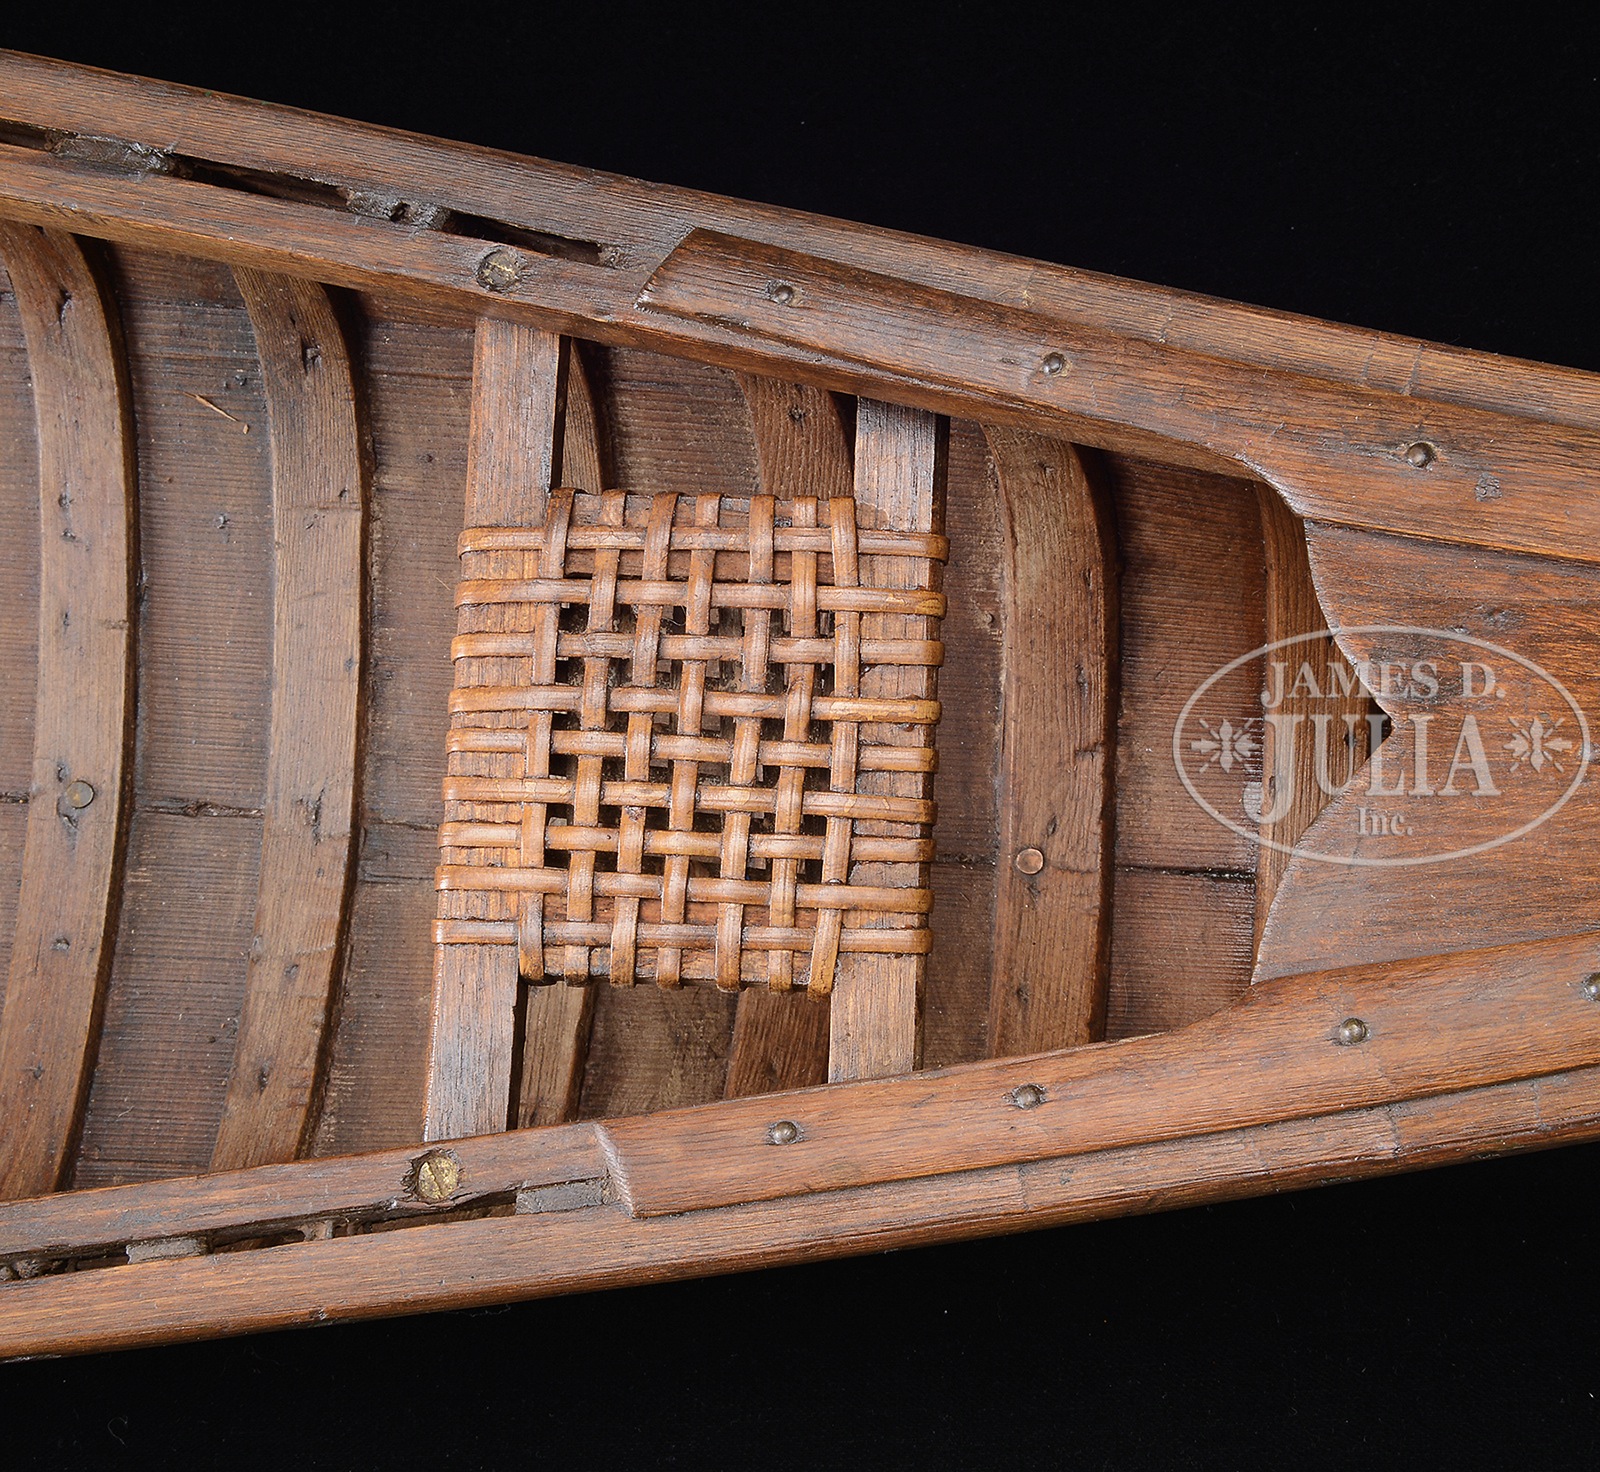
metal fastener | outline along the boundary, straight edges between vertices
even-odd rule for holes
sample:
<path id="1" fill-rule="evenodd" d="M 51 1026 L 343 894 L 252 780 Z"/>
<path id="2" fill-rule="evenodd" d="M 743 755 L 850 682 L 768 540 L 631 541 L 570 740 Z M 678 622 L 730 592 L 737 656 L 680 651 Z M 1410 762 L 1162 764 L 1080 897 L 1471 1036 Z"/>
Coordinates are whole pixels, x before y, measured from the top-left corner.
<path id="1" fill-rule="evenodd" d="M 66 800 L 72 808 L 81 810 L 87 807 L 95 800 L 96 790 L 89 782 L 79 779 L 72 782 L 67 788 L 65 794 Z"/>
<path id="2" fill-rule="evenodd" d="M 767 1134 L 768 1142 L 777 1145 L 785 1145 L 796 1142 L 800 1137 L 800 1131 L 798 1125 L 792 1121 L 783 1120 L 770 1125 Z"/>
<path id="3" fill-rule="evenodd" d="M 415 1162 L 411 1190 L 418 1199 L 432 1203 L 444 1202 L 460 1185 L 461 1172 L 459 1162 L 452 1152 L 440 1149 L 427 1152 Z"/>
<path id="4" fill-rule="evenodd" d="M 1059 352 L 1051 352 L 1044 357 L 1041 364 L 1042 372 L 1048 376 L 1057 376 L 1067 368 L 1067 361 L 1064 355 Z"/>
<path id="5" fill-rule="evenodd" d="M 1589 1000 L 1600 1001 L 1600 972 L 1589 975 L 1580 985 L 1582 992 Z"/>
<path id="6" fill-rule="evenodd" d="M 773 285 L 770 290 L 770 299 L 776 304 L 786 306 L 793 304 L 797 296 L 796 290 L 791 284 L 780 282 Z"/>
<path id="7" fill-rule="evenodd" d="M 1355 1045 L 1366 1041 L 1369 1035 L 1369 1028 L 1361 1018 L 1350 1017 L 1341 1022 L 1335 1032 L 1335 1041 L 1339 1044 L 1345 1046 Z"/>
<path id="8" fill-rule="evenodd" d="M 1437 457 L 1437 448 L 1425 441 L 1419 441 L 1410 445 L 1403 453 L 1403 458 L 1413 467 L 1421 469 L 1430 465 Z"/>
<path id="9" fill-rule="evenodd" d="M 477 267 L 476 276 L 480 285 L 489 290 L 499 292 L 508 290 L 519 281 L 526 259 L 516 250 L 500 246 L 484 256 Z"/>
<path id="10" fill-rule="evenodd" d="M 1016 1107 L 1022 1109 L 1033 1109 L 1045 1102 L 1046 1096 L 1045 1090 L 1037 1084 L 1029 1083 L 1018 1086 L 1009 1096 Z"/>
<path id="11" fill-rule="evenodd" d="M 1019 851 L 1014 858 L 1014 867 L 1020 872 L 1026 875 L 1035 875 L 1041 872 L 1045 864 L 1044 854 L 1037 848 L 1028 847 Z"/>

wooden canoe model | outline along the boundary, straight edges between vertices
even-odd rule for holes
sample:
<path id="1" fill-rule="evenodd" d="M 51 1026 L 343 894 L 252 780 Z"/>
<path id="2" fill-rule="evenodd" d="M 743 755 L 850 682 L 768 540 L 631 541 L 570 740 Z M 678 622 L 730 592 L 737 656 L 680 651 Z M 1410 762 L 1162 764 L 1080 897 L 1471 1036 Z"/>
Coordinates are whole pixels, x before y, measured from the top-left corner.
<path id="1" fill-rule="evenodd" d="M 1229 305 L 1044 265 L 8 54 L 0 62 L 0 987 L 0 1354 L 59 1352 L 535 1296 L 1152 1209 L 1600 1135 L 1600 821 L 1584 712 L 1600 710 L 1600 379 Z"/>

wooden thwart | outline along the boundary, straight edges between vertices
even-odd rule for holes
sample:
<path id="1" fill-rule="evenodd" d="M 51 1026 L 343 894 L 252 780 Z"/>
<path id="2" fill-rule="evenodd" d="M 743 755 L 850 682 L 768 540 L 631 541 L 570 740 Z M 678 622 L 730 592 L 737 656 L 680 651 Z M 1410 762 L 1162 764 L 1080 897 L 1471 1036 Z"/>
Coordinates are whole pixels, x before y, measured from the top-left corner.
<path id="1" fill-rule="evenodd" d="M 211 1167 L 222 1170 L 292 1159 L 303 1145 L 317 1093 L 318 1069 L 346 935 L 363 643 L 364 473 L 348 354 L 325 291 L 312 283 L 240 269 L 235 274 L 254 329 L 270 422 L 274 543 L 272 704 L 259 884 L 244 1009 Z"/>
<path id="2" fill-rule="evenodd" d="M 40 604 L 33 762 L 20 897 L 0 1027 L 0 1113 L 7 1145 L 0 1159 L 0 1197 L 27 1196 L 61 1185 L 92 1067 L 118 899 L 126 757 L 132 710 L 133 450 L 117 321 L 78 244 L 69 236 L 3 223 L 0 242 L 23 323 L 32 380 L 40 464 Z"/>

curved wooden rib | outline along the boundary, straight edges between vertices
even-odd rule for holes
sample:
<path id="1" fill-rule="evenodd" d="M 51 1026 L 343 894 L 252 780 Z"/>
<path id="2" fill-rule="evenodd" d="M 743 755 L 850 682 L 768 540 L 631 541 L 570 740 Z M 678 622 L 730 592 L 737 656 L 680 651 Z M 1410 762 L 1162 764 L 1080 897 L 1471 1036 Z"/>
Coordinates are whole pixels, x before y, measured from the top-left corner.
<path id="1" fill-rule="evenodd" d="M 738 376 L 749 410 L 763 493 L 776 496 L 850 496 L 853 488 L 850 447 L 835 401 L 827 391 L 755 375 Z M 796 996 L 757 985 L 739 994 L 724 1091 L 729 1098 L 827 1082 L 830 998 L 824 993 Z"/>
<path id="2" fill-rule="evenodd" d="M 133 454 L 115 318 L 73 238 L 24 226 L 0 225 L 0 249 L 6 257 L 27 341 L 39 442 L 41 519 L 40 612 L 34 752 L 21 894 L 0 1031 L 0 1114 L 8 1140 L 0 1165 L 0 1198 L 48 1192 L 61 1182 L 92 1065 L 97 1020 L 113 937 L 121 846 L 125 754 L 130 723 Z"/>
<path id="3" fill-rule="evenodd" d="M 989 1034 L 990 1056 L 1016 1056 L 1095 1041 L 1103 1034 L 1109 969 L 1117 614 L 1106 514 L 1098 503 L 1078 453 L 1070 444 L 1021 431 L 990 427 L 985 431 L 1000 484 L 1005 543 L 999 863 Z"/>
<path id="4" fill-rule="evenodd" d="M 313 1112 L 322 1044 L 346 931 L 362 643 L 363 474 L 349 360 L 329 300 L 320 285 L 241 269 L 235 273 L 254 328 L 270 420 L 275 558 L 272 709 L 261 861 L 252 953 L 237 1045 L 212 1164 L 216 1170 L 290 1160 L 298 1152 Z"/>
<path id="5" fill-rule="evenodd" d="M 1268 721 L 1264 727 L 1261 840 L 1256 873 L 1255 935 L 1258 946 L 1293 847 L 1328 801 L 1318 777 L 1317 745 L 1310 736 L 1291 742 L 1292 766 L 1277 774 L 1282 723 Z M 1327 629 L 1313 582 L 1302 522 L 1269 486 L 1259 486 L 1266 577 L 1265 642 L 1271 643 Z M 1365 717 L 1369 702 L 1357 682 L 1347 696 L 1311 698 L 1308 684 L 1295 677 L 1276 713 L 1307 730 L 1320 718 L 1324 720 L 1324 776 L 1332 787 L 1342 787 L 1367 758 L 1369 729 Z M 1278 657 L 1289 661 L 1294 671 L 1308 665 L 1316 690 L 1328 691 L 1332 666 L 1346 663 L 1331 635 L 1290 646 Z"/>

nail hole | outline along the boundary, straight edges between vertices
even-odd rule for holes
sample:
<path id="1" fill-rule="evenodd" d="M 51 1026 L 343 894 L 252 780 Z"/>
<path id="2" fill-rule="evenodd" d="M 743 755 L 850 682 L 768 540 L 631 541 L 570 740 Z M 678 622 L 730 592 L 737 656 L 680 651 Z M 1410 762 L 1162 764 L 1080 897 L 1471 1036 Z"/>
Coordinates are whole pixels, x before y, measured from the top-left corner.
<path id="1" fill-rule="evenodd" d="M 1438 453 L 1436 447 L 1425 441 L 1418 441 L 1407 447 L 1402 456 L 1412 466 L 1419 469 L 1426 468 L 1434 462 Z"/>
<path id="2" fill-rule="evenodd" d="M 1027 1082 L 1013 1090 L 1010 1096 L 1012 1102 L 1018 1109 L 1034 1109 L 1046 1101 L 1046 1093 L 1042 1086 Z"/>

